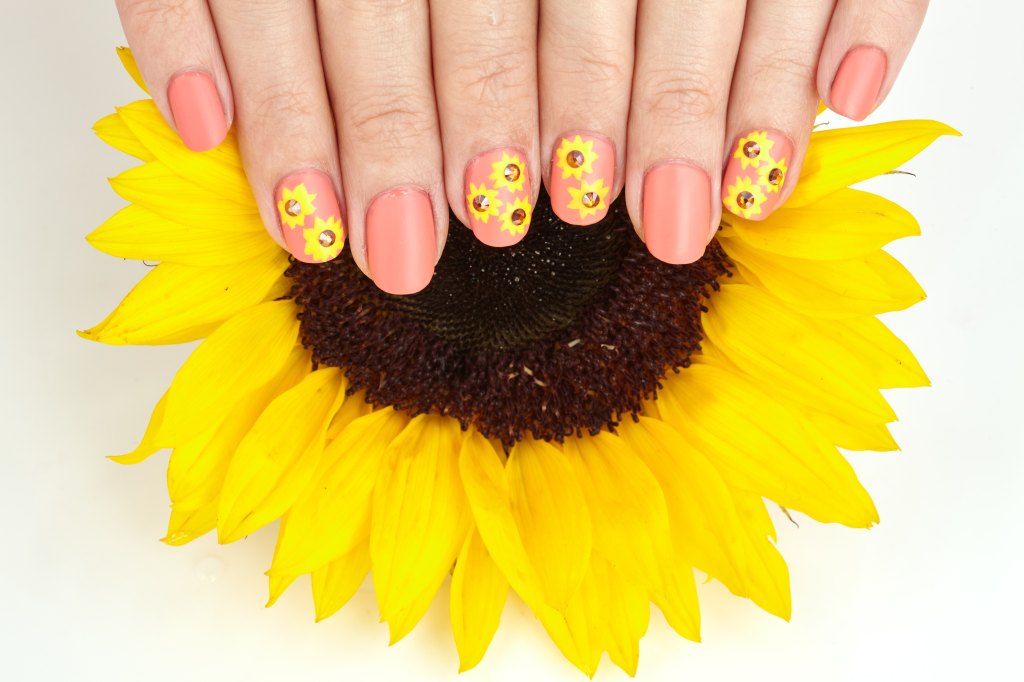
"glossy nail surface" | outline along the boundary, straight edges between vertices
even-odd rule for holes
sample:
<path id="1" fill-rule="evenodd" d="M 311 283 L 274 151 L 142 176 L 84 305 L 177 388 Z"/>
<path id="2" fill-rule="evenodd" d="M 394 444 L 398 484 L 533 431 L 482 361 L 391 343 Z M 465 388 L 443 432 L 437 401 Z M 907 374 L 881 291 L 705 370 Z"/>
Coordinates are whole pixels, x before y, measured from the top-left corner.
<path id="1" fill-rule="evenodd" d="M 320 171 L 308 170 L 289 175 L 280 182 L 276 191 L 275 203 L 281 230 L 289 251 L 298 260 L 309 263 L 322 263 L 333 259 L 342 251 L 345 240 L 345 230 L 339 203 L 329 176 Z"/>
<path id="2" fill-rule="evenodd" d="M 224 109 L 215 82 L 209 74 L 201 71 L 189 71 L 177 75 L 169 82 L 167 94 L 169 104 L 176 128 L 184 144 L 193 151 L 206 151 L 219 145 L 224 140 L 228 129 Z"/>
<path id="3" fill-rule="evenodd" d="M 879 48 L 872 46 L 859 46 L 849 51 L 841 63 L 831 87 L 831 104 L 834 111 L 855 121 L 863 121 L 875 107 L 885 76 L 887 64 L 886 54 Z"/>
<path id="4" fill-rule="evenodd" d="M 726 168 L 722 186 L 722 196 L 723 206 L 732 213 L 745 219 L 758 220 L 766 218 L 778 203 L 788 173 L 794 147 L 787 137 L 775 130 L 754 130 L 739 138 Z"/>
<path id="5" fill-rule="evenodd" d="M 642 217 L 645 242 L 650 253 L 661 261 L 672 264 L 685 264 L 695 262 L 703 255 L 710 231 L 711 199 L 711 183 L 706 172 L 692 165 L 680 162 L 666 162 L 651 168 L 644 178 L 642 206 Z"/>
<path id="6" fill-rule="evenodd" d="M 604 138 L 584 133 L 580 134 L 570 133 L 560 138 L 552 157 L 550 186 L 552 207 L 556 215 L 564 221 L 576 225 L 590 225 L 604 218 L 608 211 L 611 198 L 610 194 L 615 177 L 615 150 L 613 145 Z"/>
<path id="7" fill-rule="evenodd" d="M 486 245 L 498 247 L 509 246 L 519 242 L 529 229 L 533 210 L 531 202 L 531 185 L 524 154 L 508 148 L 492 150 L 479 155 L 468 164 L 464 178 L 465 198 L 470 219 L 470 227 L 478 239 Z"/>
<path id="8" fill-rule="evenodd" d="M 370 203 L 366 218 L 366 236 L 367 254 L 371 276 L 378 287 L 385 292 L 398 295 L 413 294 L 425 288 L 432 278 L 435 261 L 435 231 L 432 207 L 428 195 L 420 189 L 406 187 L 393 189 L 378 196 Z"/>

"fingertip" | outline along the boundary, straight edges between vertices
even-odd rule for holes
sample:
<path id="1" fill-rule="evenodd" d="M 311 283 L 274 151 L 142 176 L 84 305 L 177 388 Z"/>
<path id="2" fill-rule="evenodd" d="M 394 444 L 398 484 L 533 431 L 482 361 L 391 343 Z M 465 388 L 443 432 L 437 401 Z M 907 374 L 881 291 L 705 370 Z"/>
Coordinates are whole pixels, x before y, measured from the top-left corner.
<path id="1" fill-rule="evenodd" d="M 209 73 L 201 70 L 187 70 L 177 74 L 170 79 L 167 89 L 167 97 L 174 125 L 184 144 L 192 151 L 201 152 L 215 148 L 223 142 L 228 132 L 228 122 L 223 103 L 215 81 Z"/>

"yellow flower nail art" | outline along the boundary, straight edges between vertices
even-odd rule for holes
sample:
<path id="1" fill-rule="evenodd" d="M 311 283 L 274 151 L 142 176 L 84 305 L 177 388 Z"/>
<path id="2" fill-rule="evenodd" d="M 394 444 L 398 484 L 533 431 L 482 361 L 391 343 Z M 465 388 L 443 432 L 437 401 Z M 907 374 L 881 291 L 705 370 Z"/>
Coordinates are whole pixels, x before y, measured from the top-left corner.
<path id="1" fill-rule="evenodd" d="M 557 160 L 557 165 L 561 170 L 563 179 L 571 177 L 577 180 L 581 180 L 584 173 L 593 173 L 593 163 L 598 159 L 598 155 L 594 150 L 594 144 L 592 140 L 583 141 L 580 135 L 576 135 L 572 141 L 564 137 L 556 154 Z"/>
<path id="2" fill-rule="evenodd" d="M 749 165 L 758 169 L 765 159 L 770 158 L 770 152 L 775 143 L 768 135 L 768 131 L 755 131 L 740 139 L 733 156 L 741 161 L 741 168 L 746 169 Z"/>
<path id="3" fill-rule="evenodd" d="M 758 177 L 758 184 L 762 186 L 767 193 L 772 193 L 779 192 L 786 178 L 788 171 L 787 159 L 775 160 L 769 156 L 757 167 Z"/>
<path id="4" fill-rule="evenodd" d="M 326 220 L 315 218 L 313 227 L 302 230 L 305 246 L 304 253 L 315 262 L 326 262 L 336 257 L 343 248 L 345 239 L 344 229 L 340 220 L 336 216 L 331 216 Z"/>
<path id="5" fill-rule="evenodd" d="M 477 185 L 470 182 L 470 192 L 466 195 L 467 205 L 470 215 L 475 217 L 485 223 L 489 221 L 490 216 L 499 216 L 499 209 L 503 202 L 497 197 L 498 191 L 483 184 Z"/>
<path id="6" fill-rule="evenodd" d="M 503 151 L 501 159 L 492 163 L 492 172 L 489 177 L 494 183 L 495 190 L 506 188 L 512 193 L 516 193 L 522 190 L 526 175 L 523 162 L 517 154 L 509 155 Z"/>
<path id="7" fill-rule="evenodd" d="M 501 230 L 515 235 L 522 234 L 529 228 L 532 216 L 532 205 L 528 197 L 522 197 L 506 203 L 506 209 L 501 215 Z"/>
<path id="8" fill-rule="evenodd" d="M 605 206 L 606 198 L 611 188 L 604 185 L 604 179 L 600 178 L 595 182 L 590 182 L 583 180 L 580 188 L 571 187 L 567 188 L 572 198 L 568 205 L 569 210 L 578 210 L 581 218 L 596 214 L 601 207 Z"/>
<path id="9" fill-rule="evenodd" d="M 740 176 L 735 184 L 729 185 L 727 190 L 726 205 L 734 213 L 746 219 L 761 214 L 762 210 L 762 204 L 766 201 L 766 196 L 761 186 L 746 176 Z"/>
<path id="10" fill-rule="evenodd" d="M 313 214 L 315 210 L 314 201 L 318 196 L 309 192 L 303 182 L 292 188 L 282 186 L 282 194 L 277 206 L 282 224 L 290 229 L 304 225 L 306 216 Z"/>

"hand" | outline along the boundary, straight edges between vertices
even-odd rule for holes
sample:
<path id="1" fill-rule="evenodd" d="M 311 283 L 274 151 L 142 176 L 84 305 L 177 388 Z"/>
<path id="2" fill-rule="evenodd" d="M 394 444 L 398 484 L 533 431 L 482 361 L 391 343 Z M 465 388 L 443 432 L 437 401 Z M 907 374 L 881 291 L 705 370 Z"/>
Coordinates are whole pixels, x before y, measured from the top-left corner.
<path id="1" fill-rule="evenodd" d="M 696 261 L 718 227 L 722 206 L 746 219 L 764 219 L 791 194 L 798 178 L 819 97 L 839 113 L 861 120 L 878 105 L 892 85 L 923 18 L 927 0 L 655 0 L 511 0 L 151 0 L 117 0 L 125 31 L 158 107 L 190 148 L 201 151 L 218 146 L 236 117 L 242 157 L 258 208 L 271 236 L 300 260 L 317 263 L 338 256 L 347 233 L 354 260 L 383 290 L 404 295 L 426 287 L 445 242 L 449 207 L 485 244 L 507 247 L 526 235 L 542 177 L 562 220 L 584 226 L 600 220 L 623 188 L 633 221 L 654 256 L 673 264 Z"/>

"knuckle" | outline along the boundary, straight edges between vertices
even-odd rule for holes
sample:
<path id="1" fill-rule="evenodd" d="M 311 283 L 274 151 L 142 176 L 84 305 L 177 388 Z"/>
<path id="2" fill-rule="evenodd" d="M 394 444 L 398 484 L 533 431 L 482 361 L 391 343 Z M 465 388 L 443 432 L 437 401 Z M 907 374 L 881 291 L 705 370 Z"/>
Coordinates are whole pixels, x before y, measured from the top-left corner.
<path id="1" fill-rule="evenodd" d="M 310 97 L 308 88 L 301 82 L 283 80 L 270 83 L 254 94 L 256 103 L 253 112 L 254 119 L 265 124 L 284 118 L 291 120 L 310 117 L 314 115 L 313 104 L 314 99 Z"/>
<path id="2" fill-rule="evenodd" d="M 604 91 L 622 87 L 632 76 L 632 54 L 626 51 L 609 49 L 607 42 L 599 41 L 582 43 L 576 36 L 567 36 L 565 40 L 555 38 L 550 65 L 559 75 L 571 79 L 585 80 L 591 88 Z"/>
<path id="3" fill-rule="evenodd" d="M 813 83 L 816 75 L 817 64 L 812 57 L 813 53 L 804 46 L 790 44 L 774 48 L 762 55 L 750 65 L 749 70 L 746 77 L 756 81 L 762 81 L 766 83 L 776 82 L 781 79 L 795 83 Z"/>
<path id="4" fill-rule="evenodd" d="M 387 87 L 353 98 L 344 105 L 342 116 L 342 127 L 346 137 L 389 149 L 401 148 L 432 133 L 436 128 L 433 113 L 434 104 L 426 96 L 412 92 L 407 88 Z"/>
<path id="5" fill-rule="evenodd" d="M 118 9 L 123 16 L 130 17 L 142 27 L 147 28 L 151 32 L 187 26 L 197 18 L 197 3 L 191 0 L 118 0 Z"/>
<path id="6" fill-rule="evenodd" d="M 493 53 L 482 59 L 475 53 L 467 49 L 467 53 L 452 73 L 452 81 L 457 84 L 456 88 L 468 99 L 475 103 L 494 107 L 506 105 L 510 99 L 516 100 L 520 93 L 525 93 L 531 80 L 529 72 L 524 66 L 521 53 L 513 49 Z"/>
<path id="7" fill-rule="evenodd" d="M 724 85 L 720 83 L 708 72 L 695 65 L 687 68 L 661 69 L 650 72 L 640 81 L 641 100 L 646 111 L 651 117 L 674 123 L 699 123 L 708 121 L 721 114 L 724 107 Z"/>

